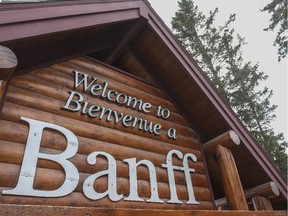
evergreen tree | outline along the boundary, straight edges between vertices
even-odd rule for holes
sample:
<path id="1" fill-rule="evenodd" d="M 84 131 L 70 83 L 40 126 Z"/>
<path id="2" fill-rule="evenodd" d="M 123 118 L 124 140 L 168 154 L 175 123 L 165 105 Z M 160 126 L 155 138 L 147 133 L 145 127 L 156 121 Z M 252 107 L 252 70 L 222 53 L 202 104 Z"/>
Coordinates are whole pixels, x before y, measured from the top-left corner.
<path id="1" fill-rule="evenodd" d="M 201 11 L 200 13 L 196 4 L 191 0 L 181 0 L 179 3 L 179 10 L 172 19 L 172 29 L 177 37 L 181 42 L 214 84 L 222 95 L 230 104 L 234 110 L 266 152 L 279 168 L 283 174 L 287 175 L 287 156 L 285 152 L 287 145 L 284 141 L 283 134 L 275 135 L 269 123 L 275 119 L 274 113 L 276 106 L 270 104 L 270 99 L 273 93 L 266 87 L 260 90 L 259 83 L 269 78 L 263 72 L 259 72 L 258 65 L 254 65 L 250 62 L 244 63 L 242 56 L 241 48 L 245 44 L 245 40 L 240 35 L 236 35 L 234 30 L 230 25 L 235 21 L 236 15 L 232 14 L 224 25 L 215 27 L 213 23 L 218 12 L 217 8 L 206 16 Z"/>
<path id="2" fill-rule="evenodd" d="M 272 2 L 266 5 L 262 10 L 262 11 L 266 11 L 271 14 L 270 24 L 268 28 L 264 29 L 266 31 L 274 31 L 274 29 L 278 27 L 279 29 L 276 38 L 274 42 L 274 46 L 278 45 L 278 61 L 279 61 L 287 56 L 288 51 L 287 42 L 288 39 L 287 34 L 287 0 L 272 0 Z"/>

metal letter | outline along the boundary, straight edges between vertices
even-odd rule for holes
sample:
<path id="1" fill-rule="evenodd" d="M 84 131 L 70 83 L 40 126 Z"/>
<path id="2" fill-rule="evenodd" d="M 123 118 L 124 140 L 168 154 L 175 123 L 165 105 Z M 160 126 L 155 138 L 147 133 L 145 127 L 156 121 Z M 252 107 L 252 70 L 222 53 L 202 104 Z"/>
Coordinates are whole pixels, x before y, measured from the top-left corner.
<path id="1" fill-rule="evenodd" d="M 105 92 L 106 93 L 108 87 L 108 83 L 106 82 L 103 83 L 104 85 L 101 95 L 102 98 L 106 98 Z"/>
<path id="2" fill-rule="evenodd" d="M 123 117 L 122 124 L 126 127 L 131 127 L 131 122 L 129 126 L 128 122 L 129 124 L 129 121 L 133 120 L 133 117 L 129 115 L 127 115 Z"/>
<path id="3" fill-rule="evenodd" d="M 147 113 L 151 112 L 150 111 L 149 109 L 153 106 L 149 103 L 144 103 L 142 106 L 143 111 Z"/>
<path id="4" fill-rule="evenodd" d="M 167 136 L 172 139 L 176 140 L 177 138 L 176 133 L 176 129 L 172 128 L 170 128 L 167 132 Z"/>
<path id="5" fill-rule="evenodd" d="M 70 91 L 70 95 L 64 107 L 60 107 L 63 109 L 70 111 L 76 112 L 80 110 L 81 108 L 81 107 L 80 103 L 83 102 L 83 96 L 80 94 L 76 92 L 70 90 L 69 93 Z M 70 106 L 73 101 L 75 104 L 75 108 L 71 108 L 68 106 Z M 78 96 L 78 100 L 73 100 L 74 95 L 77 95 Z"/>
<path id="6" fill-rule="evenodd" d="M 102 89 L 102 86 L 98 84 L 94 85 L 93 85 L 90 90 L 91 95 L 95 96 L 99 96 L 99 94 L 95 93 L 95 90 L 98 91 Z"/>
<path id="7" fill-rule="evenodd" d="M 83 73 L 79 72 L 75 70 L 73 71 L 74 73 L 74 89 L 78 88 L 78 87 L 83 81 L 83 92 L 87 91 L 92 84 L 97 80 L 97 78 L 93 78 L 92 82 L 88 85 L 87 82 L 88 82 L 88 78 L 89 76 Z M 79 74 L 83 75 L 83 79 L 79 82 L 78 80 Z"/>
<path id="8" fill-rule="evenodd" d="M 198 161 L 195 155 L 190 153 L 188 153 L 184 155 L 183 164 L 184 172 L 186 180 L 186 185 L 187 185 L 189 200 L 185 203 L 188 204 L 200 204 L 198 203 L 200 202 L 196 201 L 193 188 L 191 179 L 190 172 L 195 172 L 195 169 L 190 169 L 188 163 L 188 158 L 192 158 L 190 159 L 194 162 Z"/>
<path id="9" fill-rule="evenodd" d="M 112 92 L 114 92 L 114 95 L 117 95 L 119 93 L 117 91 L 113 90 L 109 90 L 107 93 L 107 99 L 111 101 L 115 101 L 115 98 L 114 100 L 110 97 Z"/>
<path id="10" fill-rule="evenodd" d="M 128 107 L 132 106 L 131 108 L 135 109 L 138 103 L 138 107 L 137 110 L 140 110 L 141 112 L 142 108 L 142 104 L 143 104 L 142 100 L 140 100 L 135 97 L 128 96 L 128 98 L 126 106 Z"/>
<path id="11" fill-rule="evenodd" d="M 117 95 L 116 98 L 116 102 L 121 105 L 121 104 L 125 104 L 127 101 L 127 95 L 123 93 L 121 93 Z M 123 101 L 121 103 L 120 99 L 121 95 L 123 97 Z"/>
<path id="12" fill-rule="evenodd" d="M 160 129 L 161 131 L 161 125 L 159 124 L 155 124 L 153 128 L 153 131 L 155 135 L 160 135 L 161 133 Z"/>
<path id="13" fill-rule="evenodd" d="M 142 160 L 137 163 L 136 162 L 136 158 L 131 158 L 129 159 L 124 159 L 123 161 L 128 163 L 129 165 L 129 175 L 130 189 L 130 193 L 128 197 L 123 199 L 129 201 L 144 201 L 143 199 L 138 196 L 138 191 L 137 176 L 137 172 L 136 170 L 138 165 L 146 165 L 149 171 L 150 182 L 151 198 L 145 201 L 150 202 L 161 203 L 165 202 L 163 201 L 159 198 L 158 191 L 157 182 L 156 171 L 154 166 L 152 162 L 148 160 Z"/>
<path id="14" fill-rule="evenodd" d="M 183 158 L 183 154 L 180 151 L 176 150 L 172 150 L 170 151 L 169 151 L 166 157 L 166 164 L 162 164 L 162 167 L 167 168 L 169 185 L 170 191 L 171 197 L 170 195 L 170 200 L 166 201 L 169 203 L 181 203 L 183 202 L 179 200 L 177 195 L 174 174 L 173 170 L 180 170 L 180 167 L 172 165 L 172 158 L 173 154 L 175 154 L 181 159 Z"/>
<path id="15" fill-rule="evenodd" d="M 19 177 L 18 182 L 15 188 L 11 190 L 6 190 L 2 191 L 3 194 L 14 195 L 28 196 L 47 197 L 59 197 L 67 195 L 74 191 L 78 184 L 79 180 L 79 174 L 77 168 L 69 161 L 67 159 L 71 158 L 77 153 L 78 147 L 78 141 L 76 136 L 72 132 L 67 129 L 57 125 L 39 121 L 27 118 L 21 117 L 21 120 L 26 121 L 30 127 L 29 132 L 22 164 Z M 35 175 L 38 158 L 52 161 L 57 163 L 63 167 L 66 176 L 64 181 L 61 187 L 55 190 L 37 190 L 33 188 L 33 186 Z M 67 147 L 65 151 L 59 154 L 52 155 L 39 152 L 41 141 L 42 136 L 44 128 L 49 128 L 61 132 L 65 137 L 67 141 Z"/>
<path id="16" fill-rule="evenodd" d="M 112 201 L 118 201 L 123 198 L 123 194 L 119 195 L 118 193 L 117 195 L 117 183 L 116 166 L 116 162 L 113 156 L 105 152 L 100 151 L 97 151 L 90 153 L 87 158 L 87 162 L 91 165 L 97 164 L 96 163 L 96 159 L 98 155 L 106 157 L 108 162 L 108 170 L 101 171 L 90 176 L 84 181 L 83 186 L 83 191 L 86 197 L 87 197 L 92 200 L 97 200 L 102 198 L 107 195 Z M 93 186 L 96 179 L 104 175 L 108 175 L 108 188 L 106 192 L 100 193 L 99 193 L 95 191 Z"/>
<path id="17" fill-rule="evenodd" d="M 87 115 L 91 118 L 95 118 L 98 116 L 96 114 L 92 114 L 99 111 L 100 109 L 100 107 L 96 105 L 92 105 L 88 110 L 88 114 Z"/>
<path id="18" fill-rule="evenodd" d="M 110 109 L 106 109 L 105 107 L 101 107 L 101 112 L 99 116 L 99 120 L 102 120 L 105 114 L 107 113 L 106 121 L 109 122 L 113 121 L 112 120 L 111 118 L 112 110 Z"/>

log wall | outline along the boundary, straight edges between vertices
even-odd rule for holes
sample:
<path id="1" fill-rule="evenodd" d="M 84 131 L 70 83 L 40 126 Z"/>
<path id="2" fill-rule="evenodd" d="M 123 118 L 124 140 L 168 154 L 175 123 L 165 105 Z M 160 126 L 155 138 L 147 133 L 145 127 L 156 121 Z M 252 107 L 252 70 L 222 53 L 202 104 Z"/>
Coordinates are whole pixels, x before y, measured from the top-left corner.
<path id="1" fill-rule="evenodd" d="M 24 117 L 59 125 L 72 131 L 78 137 L 79 145 L 77 154 L 70 160 L 77 168 L 80 174 L 79 184 L 73 193 L 64 197 L 54 198 L 26 197 L 6 195 L 0 195 L 0 203 L 5 204 L 53 205 L 86 207 L 91 206 L 114 208 L 165 209 L 213 209 L 212 200 L 209 189 L 197 134 L 188 125 L 186 121 L 164 93 L 158 88 L 92 61 L 82 57 L 34 71 L 24 75 L 14 77 L 11 81 L 1 115 L 0 126 L 0 190 L 14 188 L 17 182 L 25 149 L 25 145 L 29 129 L 27 124 L 19 118 Z M 107 197 L 96 201 L 92 201 L 85 197 L 82 191 L 83 182 L 87 177 L 96 172 L 107 169 L 107 160 L 99 157 L 96 164 L 92 166 L 87 163 L 87 155 L 94 151 L 104 151 L 112 155 L 117 163 L 117 191 L 127 197 L 129 193 L 129 168 L 123 159 L 136 157 L 137 161 L 144 159 L 150 160 L 156 168 L 157 175 L 159 198 L 165 200 L 164 204 L 124 201 L 112 202 Z M 64 105 L 69 96 L 69 89 L 78 92 L 90 103 L 121 112 L 126 115 L 138 117 L 162 126 L 160 136 L 133 128 L 126 128 L 119 123 L 109 122 L 102 120 L 90 118 L 86 115 L 82 115 L 78 112 L 71 112 L 61 109 Z M 151 113 L 146 113 L 112 103 L 104 99 L 94 97 L 87 93 L 83 93 L 78 89 L 74 90 L 74 76 L 73 69 L 98 78 L 97 83 L 109 82 L 109 88 L 137 98 L 152 104 Z M 180 151 L 184 154 L 191 153 L 197 157 L 197 163 L 189 161 L 189 167 L 195 169 L 195 173 L 190 173 L 196 199 L 201 204 L 197 205 L 186 205 L 185 203 L 188 199 L 185 177 L 183 171 L 174 171 L 178 198 L 183 201 L 183 204 L 170 204 L 166 202 L 170 197 L 167 170 L 160 166 L 166 162 L 166 156 L 169 151 L 174 149 Z M 64 181 L 64 173 L 61 166 L 53 162 L 39 159 L 34 184 L 35 189 L 50 190 L 58 188 Z M 66 139 L 61 135 L 49 130 L 44 130 L 40 151 L 44 153 L 56 154 L 66 149 Z M 137 168 L 138 180 L 138 192 L 140 197 L 146 199 L 150 197 L 150 186 L 148 172 L 146 166 L 141 166 Z M 156 107 L 160 105 L 171 110 L 171 116 L 167 120 L 156 118 Z M 98 178 L 93 188 L 98 192 L 104 192 L 107 188 L 107 178 Z M 175 128 L 177 132 L 177 140 L 169 139 L 166 134 L 169 128 Z M 183 166 L 182 162 L 174 157 L 173 164 L 179 166 Z"/>

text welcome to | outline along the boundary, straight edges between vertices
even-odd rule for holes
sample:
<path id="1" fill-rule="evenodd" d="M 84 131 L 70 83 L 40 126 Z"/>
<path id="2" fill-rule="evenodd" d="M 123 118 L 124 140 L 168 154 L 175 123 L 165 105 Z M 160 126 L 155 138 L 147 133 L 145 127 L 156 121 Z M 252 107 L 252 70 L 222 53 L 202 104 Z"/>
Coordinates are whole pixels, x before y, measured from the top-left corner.
<path id="1" fill-rule="evenodd" d="M 161 124 L 155 124 L 144 119 L 129 115 L 126 115 L 121 112 L 119 112 L 94 104 L 90 104 L 89 102 L 85 101 L 83 96 L 78 92 L 70 90 L 70 94 L 65 104 L 62 109 L 73 112 L 79 112 L 83 115 L 86 115 L 91 118 L 97 118 L 100 120 L 105 120 L 108 122 L 114 121 L 115 125 L 121 122 L 124 127 L 131 128 L 136 128 L 142 131 L 151 133 L 157 135 L 161 134 Z M 86 74 L 74 70 L 74 89 L 82 87 L 83 92 L 87 92 L 93 97 L 104 99 L 111 103 L 114 103 L 120 106 L 124 106 L 141 112 L 147 113 L 151 112 L 152 104 L 147 102 L 144 102 L 140 99 L 125 94 L 117 91 L 113 89 L 109 89 L 109 82 L 97 83 L 96 84 L 97 78 L 93 77 L 90 77 Z M 156 106 L 156 117 L 166 120 L 168 119 L 171 113 L 169 109 L 165 108 L 160 106 Z M 176 130 L 175 128 L 170 128 L 167 132 L 167 136 L 171 139 L 177 139 Z"/>

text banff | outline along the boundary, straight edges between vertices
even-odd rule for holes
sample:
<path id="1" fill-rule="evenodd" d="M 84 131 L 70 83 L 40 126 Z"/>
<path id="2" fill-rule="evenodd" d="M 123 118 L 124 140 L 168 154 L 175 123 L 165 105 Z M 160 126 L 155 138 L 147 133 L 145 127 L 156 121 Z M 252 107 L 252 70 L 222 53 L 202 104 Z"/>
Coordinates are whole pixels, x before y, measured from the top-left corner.
<path id="1" fill-rule="evenodd" d="M 75 134 L 63 127 L 57 125 L 35 120 L 29 118 L 21 117 L 21 119 L 29 124 L 29 132 L 22 164 L 19 177 L 18 182 L 15 188 L 10 190 L 3 190 L 1 194 L 8 195 L 33 196 L 36 197 L 60 197 L 68 195 L 75 190 L 79 182 L 79 173 L 75 165 L 68 160 L 76 155 L 78 148 L 78 140 Z M 87 160 L 88 164 L 93 165 L 97 163 L 97 156 L 106 157 L 109 169 L 97 172 L 86 178 L 83 184 L 83 192 L 86 197 L 92 200 L 98 200 L 108 196 L 111 201 L 118 201 L 122 199 L 126 201 L 135 201 L 144 202 L 143 198 L 139 197 L 137 189 L 138 185 L 137 180 L 137 166 L 147 166 L 149 173 L 151 196 L 146 202 L 163 203 L 165 202 L 159 198 L 157 185 L 156 170 L 152 162 L 148 160 L 141 160 L 137 162 L 135 158 L 124 159 L 123 162 L 127 163 L 129 167 L 129 172 L 130 192 L 128 198 L 122 195 L 117 193 L 117 166 L 116 161 L 113 156 L 108 153 L 101 151 L 94 151 L 87 156 Z M 167 169 L 170 194 L 170 198 L 166 203 L 182 203 L 177 196 L 177 190 L 174 177 L 174 171 L 183 171 L 185 176 L 188 196 L 187 204 L 199 204 L 195 197 L 190 173 L 196 171 L 188 166 L 188 160 L 195 162 L 198 160 L 194 154 L 188 153 L 184 155 L 179 150 L 172 150 L 167 153 L 166 159 L 166 163 L 162 164 L 163 168 Z M 41 190 L 33 188 L 35 177 L 37 163 L 38 159 L 43 159 L 55 162 L 62 166 L 65 173 L 65 179 L 63 183 L 58 189 L 52 190 Z M 59 154 L 47 154 L 39 152 L 43 131 L 46 127 L 64 135 L 67 141 L 67 146 L 66 150 Z M 97 179 L 107 175 L 108 189 L 104 192 L 100 193 L 94 190 L 93 184 L 97 184 Z M 183 167 L 174 166 L 172 163 L 173 157 L 177 157 L 183 161 Z"/>

